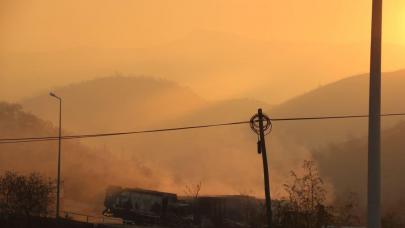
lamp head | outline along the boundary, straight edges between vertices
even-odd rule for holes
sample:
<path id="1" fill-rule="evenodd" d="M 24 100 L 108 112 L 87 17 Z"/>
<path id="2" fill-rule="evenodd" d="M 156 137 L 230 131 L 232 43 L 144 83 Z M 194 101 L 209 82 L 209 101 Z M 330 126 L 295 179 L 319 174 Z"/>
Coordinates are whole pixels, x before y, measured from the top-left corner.
<path id="1" fill-rule="evenodd" d="M 58 99 L 61 100 L 61 98 L 52 92 L 50 92 L 49 95 Z"/>

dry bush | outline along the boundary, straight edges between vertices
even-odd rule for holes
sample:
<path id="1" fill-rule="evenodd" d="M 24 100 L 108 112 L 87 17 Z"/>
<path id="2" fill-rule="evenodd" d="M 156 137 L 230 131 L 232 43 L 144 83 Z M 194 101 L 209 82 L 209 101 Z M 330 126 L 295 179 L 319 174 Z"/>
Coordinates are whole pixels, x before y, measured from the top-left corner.
<path id="1" fill-rule="evenodd" d="M 320 176 L 318 169 L 313 161 L 304 161 L 303 168 L 304 173 L 300 176 L 295 172 L 291 170 L 291 175 L 292 179 L 291 183 L 285 184 L 284 189 L 289 197 L 285 200 L 277 204 L 277 212 L 273 220 L 281 227 L 298 227 L 309 228 L 322 227 L 330 224 L 331 218 L 330 209 L 325 205 L 326 191 L 323 180 Z"/>
<path id="2" fill-rule="evenodd" d="M 15 172 L 6 171 L 3 175 L 0 176 L 0 214 L 3 218 L 14 217 L 48 216 L 50 208 L 53 204 L 55 197 L 55 181 L 46 178 L 37 173 L 32 173 L 28 175 L 22 175 Z"/>

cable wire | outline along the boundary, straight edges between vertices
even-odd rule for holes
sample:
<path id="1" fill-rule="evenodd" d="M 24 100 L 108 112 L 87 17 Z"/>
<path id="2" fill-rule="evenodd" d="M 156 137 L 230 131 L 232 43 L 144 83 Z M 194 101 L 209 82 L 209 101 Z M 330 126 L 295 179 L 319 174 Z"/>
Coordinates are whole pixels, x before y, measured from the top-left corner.
<path id="1" fill-rule="evenodd" d="M 96 134 L 92 134 L 72 135 L 62 136 L 61 139 L 65 140 L 68 139 L 77 139 L 88 138 L 103 137 L 125 135 L 153 133 L 173 131 L 187 130 L 205 128 L 218 127 L 236 125 L 247 124 L 251 121 L 240 121 L 236 122 L 220 123 L 215 124 L 199 125 L 180 127 L 156 129 L 135 131 L 121 132 L 106 133 Z M 339 116 L 328 116 L 306 117 L 300 117 L 278 118 L 270 118 L 272 122 L 293 121 L 318 120 L 340 119 L 359 118 L 363 118 L 370 117 L 367 115 L 343 115 Z M 58 136 L 50 136 L 46 137 L 38 137 L 16 138 L 4 138 L 0 139 L 0 144 L 22 143 L 33 142 L 38 142 L 58 140 L 59 138 Z M 385 114 L 381 114 L 380 117 L 399 116 L 405 116 L 405 113 L 389 113 Z"/>
<path id="2" fill-rule="evenodd" d="M 358 118 L 365 118 L 370 116 L 368 115 L 344 115 L 342 116 L 327 116 L 309 117 L 301 117 L 293 118 L 295 117 L 289 118 L 279 118 L 271 119 L 272 123 L 274 121 L 287 121 L 306 120 L 318 120 L 337 119 Z M 385 114 L 381 114 L 380 116 L 382 117 L 397 116 L 404 116 L 405 114 L 405 113 L 389 113 Z"/>
<path id="3" fill-rule="evenodd" d="M 215 127 L 224 126 L 236 125 L 245 124 L 249 123 L 249 121 L 241 121 L 237 122 L 234 122 L 214 124 L 204 125 L 188 126 L 184 127 L 168 128 L 159 129 L 145 130 L 138 131 L 120 132 L 108 133 L 94 134 L 74 135 L 62 136 L 61 139 L 76 139 L 85 138 L 104 137 L 109 136 L 128 135 L 135 134 L 152 133 L 163 132 L 174 131 L 194 129 Z M 38 141 L 44 141 L 57 140 L 60 138 L 57 136 L 49 136 L 47 137 L 40 137 L 18 138 L 8 138 L 0 139 L 0 144 L 5 143 L 31 142 Z"/>

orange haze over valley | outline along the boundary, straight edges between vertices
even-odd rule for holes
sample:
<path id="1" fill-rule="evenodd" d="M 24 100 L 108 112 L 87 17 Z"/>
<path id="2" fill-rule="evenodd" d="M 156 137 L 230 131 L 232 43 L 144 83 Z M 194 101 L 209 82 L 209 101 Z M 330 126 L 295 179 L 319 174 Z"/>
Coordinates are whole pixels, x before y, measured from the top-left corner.
<path id="1" fill-rule="evenodd" d="M 201 1 L 179 0 L 68 0 L 64 1 L 42 0 L 0 0 L 0 138 L 53 136 L 57 134 L 58 108 L 56 101 L 48 95 L 51 90 L 63 98 L 63 134 L 90 134 L 176 127 L 248 120 L 261 107 L 271 118 L 283 117 L 366 114 L 368 109 L 371 1 L 361 0 L 283 0 L 207 0 Z M 79 209 L 99 213 L 107 185 L 148 188 L 184 194 L 185 186 L 202 182 L 201 194 L 249 194 L 263 198 L 262 164 L 256 148 L 257 138 L 247 124 L 235 126 L 99 138 L 63 141 L 63 208 L 72 210 Z M 359 192 L 364 205 L 365 195 L 367 119 L 304 122 L 274 122 L 272 132 L 267 138 L 272 195 L 276 198 L 284 197 L 283 186 L 292 170 L 298 169 L 304 159 L 314 159 L 317 163 L 333 199 L 348 191 Z M 405 112 L 405 0 L 386 0 L 384 4 L 382 112 Z M 404 117 L 392 117 L 382 121 L 383 181 L 383 200 L 387 206 L 395 204 L 405 191 L 404 178 L 394 174 L 405 158 L 403 150 Z M 0 144 L 0 171 L 13 170 L 24 172 L 38 171 L 54 177 L 57 142 L 36 142 L 24 144 Z"/>

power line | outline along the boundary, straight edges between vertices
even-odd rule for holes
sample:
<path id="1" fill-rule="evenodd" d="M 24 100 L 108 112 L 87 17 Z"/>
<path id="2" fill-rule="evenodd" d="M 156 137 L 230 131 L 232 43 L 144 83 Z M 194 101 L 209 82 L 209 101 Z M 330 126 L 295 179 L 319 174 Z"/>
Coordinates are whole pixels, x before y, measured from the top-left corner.
<path id="1" fill-rule="evenodd" d="M 103 137 L 114 136 L 127 135 L 138 134 L 153 133 L 175 131 L 196 129 L 227 126 L 236 125 L 247 124 L 251 121 L 240 121 L 236 122 L 220 123 L 215 124 L 199 125 L 180 127 L 156 129 L 135 131 L 121 132 L 90 134 L 74 135 L 62 136 L 62 139 L 75 139 L 90 138 Z M 304 117 L 297 117 L 279 118 L 275 118 L 271 119 L 272 122 L 295 121 L 320 120 L 340 119 L 363 118 L 367 118 L 369 115 L 342 115 L 338 116 L 326 116 Z M 38 142 L 58 140 L 60 138 L 52 136 L 46 137 L 38 137 L 16 138 L 4 138 L 0 139 L 0 144 L 22 143 L 33 142 Z M 405 113 L 389 113 L 385 114 L 381 114 L 381 117 L 400 116 L 405 116 Z"/>
<path id="2" fill-rule="evenodd" d="M 192 129 L 205 128 L 225 126 L 245 124 L 249 123 L 249 121 L 240 121 L 238 122 L 234 122 L 214 124 L 204 125 L 188 126 L 184 127 L 168 128 L 159 129 L 145 130 L 138 131 L 120 132 L 109 133 L 95 134 L 73 135 L 67 136 L 62 136 L 62 139 L 76 139 L 85 138 L 104 137 L 111 136 L 128 135 L 135 134 L 152 133 L 163 132 L 183 130 L 188 130 Z M 15 143 L 24 142 L 43 141 L 58 140 L 58 137 L 32 137 L 28 138 L 10 138 L 0 139 L 0 144 L 5 143 Z"/>
<path id="3" fill-rule="evenodd" d="M 344 115 L 342 116 L 327 116 L 309 117 L 301 117 L 293 118 L 295 117 L 289 118 L 279 118 L 271 119 L 272 122 L 277 121 L 293 121 L 312 120 L 318 120 L 337 119 L 358 118 L 363 118 L 370 117 L 367 115 Z M 405 116 L 405 113 L 388 113 L 387 114 L 383 114 L 379 115 L 382 117 L 397 116 Z"/>

